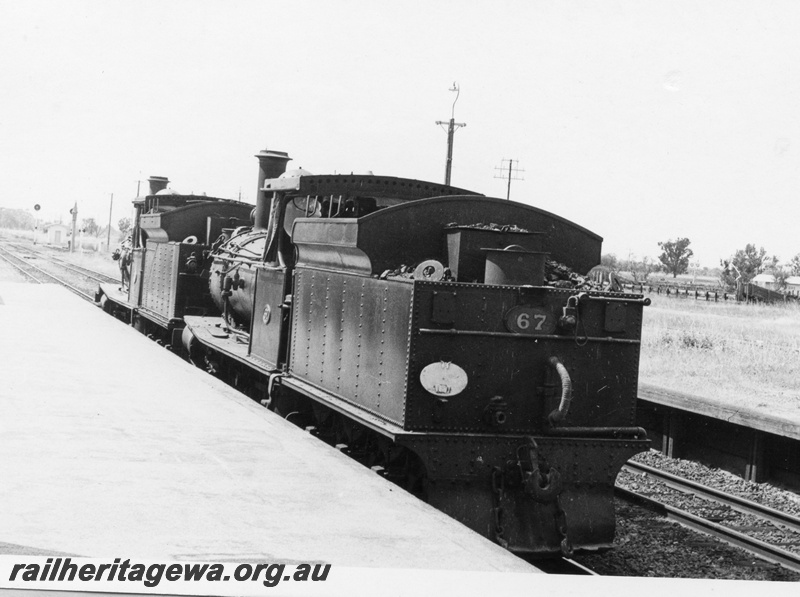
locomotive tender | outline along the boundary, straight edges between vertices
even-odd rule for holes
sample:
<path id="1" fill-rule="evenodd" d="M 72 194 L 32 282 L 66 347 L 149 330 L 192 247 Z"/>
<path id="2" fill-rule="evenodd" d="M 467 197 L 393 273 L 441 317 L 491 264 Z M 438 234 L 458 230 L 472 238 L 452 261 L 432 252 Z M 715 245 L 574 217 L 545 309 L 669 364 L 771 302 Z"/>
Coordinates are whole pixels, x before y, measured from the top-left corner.
<path id="1" fill-rule="evenodd" d="M 195 199 L 194 212 L 176 196 L 168 206 L 156 193 L 140 203 L 128 300 L 112 299 L 113 289 L 101 288 L 100 295 L 142 329 L 158 335 L 198 365 L 226 379 L 270 409 L 314 433 L 485 536 L 514 551 L 545 555 L 611 547 L 614 534 L 613 483 L 622 464 L 650 443 L 635 421 L 642 309 L 650 300 L 634 295 L 553 285 L 545 276 L 545 257 L 581 273 L 599 264 L 602 239 L 590 231 L 541 209 L 433 183 L 373 175 L 312 175 L 302 170 L 285 172 L 288 154 L 265 150 L 259 154 L 258 198 L 251 225 L 242 225 L 245 209 L 234 202 Z"/>

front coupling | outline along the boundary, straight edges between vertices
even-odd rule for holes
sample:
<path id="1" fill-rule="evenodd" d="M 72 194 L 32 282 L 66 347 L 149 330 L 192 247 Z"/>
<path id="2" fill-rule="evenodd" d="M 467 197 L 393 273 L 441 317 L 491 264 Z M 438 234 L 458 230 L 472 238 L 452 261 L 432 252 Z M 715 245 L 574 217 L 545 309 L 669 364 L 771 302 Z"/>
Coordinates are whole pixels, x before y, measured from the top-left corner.
<path id="1" fill-rule="evenodd" d="M 538 468 L 525 474 L 523 481 L 523 488 L 526 494 L 538 502 L 545 503 L 556 500 L 563 489 L 563 484 L 560 473 L 557 469 L 551 468 L 548 473 L 542 473 Z"/>

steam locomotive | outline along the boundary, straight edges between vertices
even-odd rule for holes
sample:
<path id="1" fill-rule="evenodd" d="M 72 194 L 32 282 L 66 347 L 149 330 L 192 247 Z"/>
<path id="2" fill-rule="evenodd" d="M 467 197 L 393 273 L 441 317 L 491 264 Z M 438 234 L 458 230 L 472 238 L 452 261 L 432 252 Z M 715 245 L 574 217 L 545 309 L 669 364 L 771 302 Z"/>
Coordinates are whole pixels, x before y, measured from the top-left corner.
<path id="1" fill-rule="evenodd" d="M 614 534 L 613 484 L 624 461 L 649 447 L 645 433 L 635 422 L 642 311 L 650 299 L 591 287 L 580 275 L 555 281 L 554 269 L 583 273 L 600 263 L 601 237 L 545 210 L 440 184 L 376 175 L 314 175 L 302 170 L 286 171 L 287 153 L 260 151 L 257 206 L 212 198 L 169 194 L 166 188 L 151 187 L 151 195 L 137 200 L 127 288 L 101 286 L 96 299 L 102 306 L 282 416 L 308 430 L 483 535 L 516 552 L 544 555 L 610 548 Z"/>

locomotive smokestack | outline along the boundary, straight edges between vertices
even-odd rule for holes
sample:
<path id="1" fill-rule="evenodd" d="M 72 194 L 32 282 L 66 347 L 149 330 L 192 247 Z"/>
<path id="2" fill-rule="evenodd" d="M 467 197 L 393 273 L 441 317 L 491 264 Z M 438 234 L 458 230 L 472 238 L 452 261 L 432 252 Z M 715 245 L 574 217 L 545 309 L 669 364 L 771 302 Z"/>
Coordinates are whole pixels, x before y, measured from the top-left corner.
<path id="1" fill-rule="evenodd" d="M 167 177 L 155 176 L 151 176 L 148 180 L 149 185 L 150 189 L 150 195 L 154 195 L 160 191 L 166 188 L 170 181 L 169 181 Z"/>
<path id="2" fill-rule="evenodd" d="M 259 167 L 258 186 L 256 198 L 256 205 L 254 217 L 254 230 L 262 229 L 266 229 L 269 221 L 270 205 L 270 197 L 262 190 L 264 185 L 265 180 L 278 177 L 285 172 L 287 162 L 291 160 L 286 152 L 272 151 L 265 149 L 254 156 L 259 160 Z"/>

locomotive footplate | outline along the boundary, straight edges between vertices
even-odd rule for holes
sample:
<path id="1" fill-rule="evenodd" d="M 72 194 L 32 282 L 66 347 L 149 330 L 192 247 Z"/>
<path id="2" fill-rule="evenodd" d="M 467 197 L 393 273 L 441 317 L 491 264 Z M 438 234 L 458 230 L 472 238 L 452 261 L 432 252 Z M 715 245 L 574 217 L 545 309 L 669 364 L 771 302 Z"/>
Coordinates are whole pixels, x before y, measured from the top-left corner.
<path id="1" fill-rule="evenodd" d="M 112 300 L 118 303 L 127 305 L 128 301 L 128 292 L 122 290 L 119 284 L 101 283 L 95 297 L 96 303 L 102 295 L 108 296 Z"/>
<path id="2" fill-rule="evenodd" d="M 95 303 L 102 307 L 105 311 L 111 311 L 113 304 L 122 307 L 128 310 L 132 310 L 133 306 L 129 304 L 127 291 L 123 291 L 119 284 L 101 283 L 95 294 Z"/>
<path id="3" fill-rule="evenodd" d="M 594 550 L 610 548 L 614 539 L 615 523 L 613 490 L 616 477 L 622 465 L 632 456 L 647 449 L 650 443 L 643 434 L 634 433 L 627 438 L 602 438 L 529 436 L 429 435 L 401 435 L 395 440 L 417 454 L 426 465 L 426 492 L 429 503 L 483 535 L 513 551 L 543 555 L 568 554 L 575 550 Z"/>

